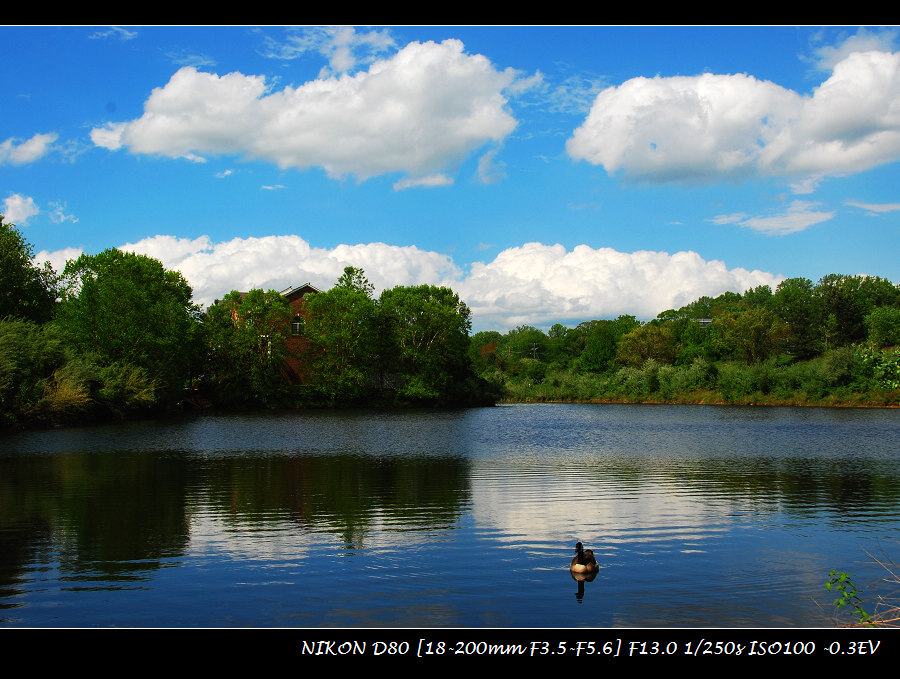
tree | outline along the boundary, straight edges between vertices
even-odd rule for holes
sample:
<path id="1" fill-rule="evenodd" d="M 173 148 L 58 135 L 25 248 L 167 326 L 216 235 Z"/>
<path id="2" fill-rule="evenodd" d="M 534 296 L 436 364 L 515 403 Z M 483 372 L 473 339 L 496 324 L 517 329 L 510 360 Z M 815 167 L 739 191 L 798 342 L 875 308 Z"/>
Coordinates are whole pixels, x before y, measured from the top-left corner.
<path id="1" fill-rule="evenodd" d="M 547 334 L 549 339 L 554 340 L 564 339 L 568 331 L 568 329 L 560 323 L 554 323 L 551 327 Z"/>
<path id="2" fill-rule="evenodd" d="M 383 292 L 379 301 L 382 331 L 393 350 L 385 361 L 388 371 L 398 374 L 400 378 L 398 394 L 407 399 L 420 402 L 443 402 L 456 400 L 462 396 L 457 390 L 458 386 L 472 376 L 468 353 L 471 320 L 469 309 L 450 288 L 427 285 L 415 286 L 399 286 Z"/>
<path id="3" fill-rule="evenodd" d="M 586 338 L 584 348 L 579 359 L 579 365 L 582 370 L 593 372 L 603 372 L 611 369 L 616 358 L 619 342 L 625 335 L 638 329 L 641 325 L 634 316 L 623 315 L 614 320 L 607 320 L 597 321 L 592 324 Z"/>
<path id="4" fill-rule="evenodd" d="M 789 327 L 772 312 L 762 307 L 755 307 L 745 311 L 726 314 L 716 319 L 714 324 L 721 333 L 721 342 L 729 349 L 741 353 L 748 364 L 759 363 L 780 350 L 789 332 Z"/>
<path id="5" fill-rule="evenodd" d="M 710 325 L 701 324 L 698 319 L 693 319 L 684 317 L 667 323 L 667 327 L 671 329 L 676 349 L 674 365 L 692 365 L 696 359 L 701 358 L 705 360 L 714 358 L 716 353 L 713 347 Z"/>
<path id="6" fill-rule="evenodd" d="M 367 297 L 372 298 L 374 291 L 374 287 L 368 280 L 365 275 L 364 270 L 351 266 L 347 266 L 341 276 L 338 280 L 335 287 L 358 292 L 365 294 Z"/>
<path id="7" fill-rule="evenodd" d="M 570 330 L 560 323 L 553 324 L 547 334 L 546 357 L 545 359 L 548 364 L 560 367 L 565 367 L 573 356 L 571 354 L 571 345 L 575 338 Z"/>
<path id="8" fill-rule="evenodd" d="M 310 379 L 331 402 L 345 402 L 357 400 L 366 394 L 377 369 L 380 346 L 377 342 L 375 303 L 371 296 L 373 288 L 359 268 L 347 267 L 336 285 L 327 291 L 310 296 L 307 302 L 308 315 L 304 333 L 309 340 L 311 348 Z"/>
<path id="9" fill-rule="evenodd" d="M 671 328 L 667 325 L 651 322 L 637 328 L 623 335 L 619 341 L 616 357 L 617 362 L 634 367 L 640 367 L 649 359 L 653 359 L 658 362 L 671 364 L 674 360 L 675 354 L 674 338 Z"/>
<path id="10" fill-rule="evenodd" d="M 710 296 L 702 296 L 695 301 L 681 308 L 679 312 L 682 316 L 693 319 L 710 318 L 713 316 L 713 307 L 715 302 Z"/>
<path id="11" fill-rule="evenodd" d="M 749 307 L 756 307 L 771 308 L 774 300 L 774 296 L 771 287 L 767 285 L 761 285 L 745 291 L 742 302 Z"/>
<path id="12" fill-rule="evenodd" d="M 864 319 L 866 313 L 864 296 L 860 292 L 861 277 L 830 274 L 821 278 L 814 291 L 820 305 L 821 315 L 826 333 L 824 337 L 825 349 L 857 342 L 864 339 L 866 334 Z"/>
<path id="13" fill-rule="evenodd" d="M 15 423 L 38 403 L 50 385 L 54 372 L 65 364 L 66 356 L 65 346 L 55 326 L 51 324 L 40 326 L 31 320 L 7 318 L 0 320 L 0 426 Z"/>
<path id="14" fill-rule="evenodd" d="M 42 323 L 50 319 L 56 298 L 56 274 L 47 262 L 41 269 L 32 264 L 33 252 L 31 246 L 13 224 L 4 223 L 0 214 L 0 318 L 11 316 L 27 319 Z"/>
<path id="15" fill-rule="evenodd" d="M 900 307 L 900 288 L 888 280 L 875 276 L 859 276 L 858 293 L 863 310 L 867 314 L 877 307 L 884 306 Z"/>
<path id="16" fill-rule="evenodd" d="M 93 354 L 102 365 L 120 362 L 143 368 L 161 389 L 173 395 L 179 394 L 200 356 L 199 338 L 196 332 L 200 309 L 192 303 L 192 289 L 179 272 L 166 270 L 157 259 L 112 248 L 95 255 L 84 255 L 68 262 L 63 272 L 61 300 L 57 307 L 55 318 L 70 346 L 82 355 Z"/>
<path id="17" fill-rule="evenodd" d="M 546 361 L 547 355 L 548 337 L 539 329 L 530 325 L 521 325 L 509 331 L 504 339 L 504 349 L 509 357 L 514 361 L 528 359 Z"/>
<path id="18" fill-rule="evenodd" d="M 499 350 L 503 337 L 498 331 L 481 331 L 473 335 L 470 340 L 469 349 L 469 357 L 474 368 L 479 374 L 491 368 L 501 367 L 503 358 Z"/>
<path id="19" fill-rule="evenodd" d="M 900 308 L 889 306 L 877 306 L 865 318 L 868 340 L 877 348 L 900 345 Z"/>
<path id="20" fill-rule="evenodd" d="M 821 308 L 822 326 L 825 331 L 825 348 L 861 342 L 866 338 L 866 316 L 879 307 L 896 307 L 900 302 L 900 290 L 886 279 L 872 276 L 850 276 L 835 274 L 830 274 L 821 278 L 814 291 Z"/>
<path id="21" fill-rule="evenodd" d="M 805 278 L 789 278 L 778 285 L 773 300 L 773 309 L 781 321 L 788 325 L 788 335 L 786 341 L 786 349 L 801 359 L 811 358 L 819 353 L 820 341 L 820 326 L 821 312 L 819 303 L 814 293 L 812 282 Z"/>
<path id="22" fill-rule="evenodd" d="M 291 320 L 293 313 L 289 301 L 277 291 L 255 289 L 245 294 L 234 290 L 207 310 L 205 326 L 210 365 L 216 380 L 217 396 L 226 401 L 254 401 L 267 405 L 278 404 L 286 388 L 284 367 Z"/>

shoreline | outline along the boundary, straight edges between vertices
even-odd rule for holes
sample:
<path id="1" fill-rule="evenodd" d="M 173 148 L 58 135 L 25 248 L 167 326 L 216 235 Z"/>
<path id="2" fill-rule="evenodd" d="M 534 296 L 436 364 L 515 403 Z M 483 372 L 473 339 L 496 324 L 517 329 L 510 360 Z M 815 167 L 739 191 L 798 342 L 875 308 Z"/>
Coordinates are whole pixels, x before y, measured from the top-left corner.
<path id="1" fill-rule="evenodd" d="M 900 409 L 900 403 L 856 403 L 844 401 L 828 402 L 790 401 L 779 400 L 770 402 L 764 402 L 754 399 L 744 401 L 708 400 L 656 399 L 651 398 L 634 400 L 615 398 L 571 399 L 548 399 L 536 398 L 534 399 L 502 399 L 496 404 L 533 404 L 537 403 L 560 404 L 659 405 L 691 405 L 761 407 L 804 407 L 839 408 Z"/>
<path id="2" fill-rule="evenodd" d="M 710 398 L 694 399 L 655 399 L 595 398 L 589 399 L 503 398 L 490 405 L 442 406 L 454 409 L 489 407 L 522 404 L 583 404 L 606 405 L 695 405 L 725 407 L 729 406 L 778 408 L 783 407 L 864 409 L 900 409 L 900 403 L 852 402 L 848 401 L 816 402 L 800 399 L 788 401 L 782 400 L 765 401 L 758 399 L 751 399 L 730 401 Z M 103 426 L 128 422 L 164 421 L 181 417 L 195 417 L 239 413 L 294 412 L 339 410 L 429 410 L 442 407 L 430 406 L 405 406 L 394 404 L 388 405 L 373 403 L 339 407 L 331 406 L 313 406 L 270 408 L 226 408 L 211 406 L 172 410 L 139 416 L 54 423 L 34 423 L 1 428 L 0 439 L 5 435 L 27 431 L 74 429 L 96 426 Z"/>

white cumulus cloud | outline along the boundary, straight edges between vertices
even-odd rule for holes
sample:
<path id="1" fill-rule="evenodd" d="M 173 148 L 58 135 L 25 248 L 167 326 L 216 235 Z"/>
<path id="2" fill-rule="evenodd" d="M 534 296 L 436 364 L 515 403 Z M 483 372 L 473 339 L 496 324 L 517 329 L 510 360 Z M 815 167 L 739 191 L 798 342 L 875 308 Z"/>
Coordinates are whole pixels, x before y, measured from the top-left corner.
<path id="1" fill-rule="evenodd" d="M 527 244 L 502 251 L 491 263 L 473 265 L 470 274 L 455 286 L 481 325 L 501 329 L 523 324 L 545 325 L 560 322 L 615 317 L 622 314 L 632 314 L 642 318 L 650 318 L 667 309 L 680 307 L 705 295 L 716 296 L 728 290 L 740 292 L 764 284 L 775 287 L 781 278 L 770 273 L 739 268 L 728 269 L 722 261 L 706 261 L 695 252 L 685 251 L 672 254 L 653 251 L 621 252 L 608 248 L 592 248 L 583 244 L 569 251 L 561 245 Z"/>
<path id="2" fill-rule="evenodd" d="M 20 165 L 36 161 L 48 153 L 52 144 L 58 139 L 57 133 L 45 133 L 43 134 L 36 134 L 29 139 L 23 141 L 13 138 L 8 138 L 0 144 L 0 164 L 8 163 L 15 165 Z"/>
<path id="3" fill-rule="evenodd" d="M 498 71 L 485 56 L 466 54 L 460 40 L 447 40 L 439 44 L 412 42 L 389 58 L 376 61 L 364 72 L 324 78 L 274 91 L 262 76 L 231 73 L 221 76 L 186 67 L 176 72 L 165 86 L 154 89 L 144 106 L 144 114 L 136 120 L 108 124 L 90 131 L 94 144 L 113 150 L 126 147 L 131 152 L 201 160 L 208 154 L 230 154 L 272 162 L 283 168 L 321 167 L 332 177 L 354 176 L 361 179 L 402 171 L 414 179 L 439 174 L 453 167 L 489 141 L 499 142 L 512 132 L 517 122 L 506 109 L 504 91 L 517 77 L 513 70 Z"/>
<path id="4" fill-rule="evenodd" d="M 848 53 L 836 62 L 830 76 L 808 96 L 744 74 L 725 75 L 709 74 L 687 77 L 635 78 L 598 93 L 588 117 L 566 143 L 570 157 L 603 166 L 611 175 L 620 172 L 635 180 L 655 182 L 737 179 L 753 175 L 839 175 L 859 171 L 900 159 L 900 53 L 873 50 Z"/>
<path id="5" fill-rule="evenodd" d="M 338 246 L 332 249 L 315 248 L 300 236 L 292 235 L 240 238 L 215 244 L 207 235 L 192 239 L 159 235 L 123 245 L 119 249 L 158 258 L 167 268 L 180 270 L 193 287 L 195 301 L 205 305 L 235 289 L 244 291 L 254 288 L 281 290 L 308 282 L 322 289 L 330 288 L 338 279 L 347 265 L 362 268 L 378 292 L 387 287 L 456 280 L 462 273 L 447 255 L 422 250 L 414 246 L 401 247 L 378 243 Z"/>
<path id="6" fill-rule="evenodd" d="M 880 51 L 887 52 L 893 51 L 898 33 L 896 29 L 872 31 L 863 27 L 836 45 L 823 45 L 814 50 L 817 67 L 826 71 L 830 71 L 841 61 L 854 52 Z"/>
<path id="7" fill-rule="evenodd" d="M 573 324 L 586 320 L 633 314 L 641 318 L 652 318 L 662 311 L 682 306 L 704 295 L 716 296 L 727 290 L 741 292 L 765 283 L 774 289 L 783 278 L 767 272 L 726 267 L 722 261 L 707 261 L 694 252 L 626 252 L 580 245 L 569 251 L 561 245 L 529 243 L 501 251 L 492 261 L 477 263 L 466 273 L 447 255 L 417 248 L 374 243 L 318 248 L 296 235 L 238 238 L 216 244 L 207 235 L 192 239 L 159 234 L 119 248 L 157 258 L 169 269 L 180 270 L 193 287 L 195 301 L 206 306 L 234 289 L 245 291 L 254 288 L 281 290 L 308 282 L 324 290 L 335 284 L 347 265 L 362 268 L 378 293 L 396 285 L 434 284 L 452 287 L 473 311 L 473 328 L 507 330 L 522 324 L 547 326 L 557 322 Z M 80 250 L 53 253 L 41 252 L 37 258 L 50 260 L 60 271 L 66 258 L 77 256 Z"/>
<path id="8" fill-rule="evenodd" d="M 12 194 L 4 200 L 4 206 L 3 213 L 5 222 L 16 224 L 20 226 L 25 225 L 29 219 L 39 213 L 39 209 L 33 199 L 33 198 L 19 194 Z"/>
<path id="9" fill-rule="evenodd" d="M 43 250 L 39 252 L 33 257 L 32 261 L 35 266 L 41 267 L 45 262 L 49 262 L 54 270 L 59 273 L 63 272 L 67 261 L 77 259 L 84 251 L 79 248 L 69 247 L 59 250 L 51 251 Z"/>

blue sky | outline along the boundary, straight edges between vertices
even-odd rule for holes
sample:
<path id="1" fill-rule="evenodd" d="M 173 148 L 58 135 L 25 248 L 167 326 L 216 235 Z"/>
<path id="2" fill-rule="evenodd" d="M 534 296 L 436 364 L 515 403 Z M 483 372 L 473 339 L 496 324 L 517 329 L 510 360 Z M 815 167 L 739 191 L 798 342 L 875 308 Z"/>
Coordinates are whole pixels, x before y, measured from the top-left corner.
<path id="1" fill-rule="evenodd" d="M 61 269 L 67 258 L 116 246 L 156 257 L 185 275 L 203 305 L 233 289 L 284 288 L 306 282 L 328 289 L 347 265 L 362 267 L 377 288 L 424 283 L 450 285 L 472 308 L 474 329 L 508 329 L 524 323 L 541 326 L 633 314 L 645 319 L 699 298 L 800 276 L 816 280 L 829 273 L 878 275 L 899 283 L 900 63 L 897 28 L 813 27 L 1 27 L 4 55 L 0 70 L 6 100 L 0 115 L 0 212 L 20 227 L 38 255 Z"/>

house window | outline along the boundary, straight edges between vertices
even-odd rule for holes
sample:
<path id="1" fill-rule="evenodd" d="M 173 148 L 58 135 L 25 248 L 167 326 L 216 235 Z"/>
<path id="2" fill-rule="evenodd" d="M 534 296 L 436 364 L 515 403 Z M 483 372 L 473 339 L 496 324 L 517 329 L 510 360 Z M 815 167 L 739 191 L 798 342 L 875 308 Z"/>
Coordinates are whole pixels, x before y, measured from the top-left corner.
<path id="1" fill-rule="evenodd" d="M 291 324 L 291 334 L 294 336 L 300 336 L 303 332 L 304 322 L 302 317 L 298 315 L 299 316 L 295 316 Z"/>

